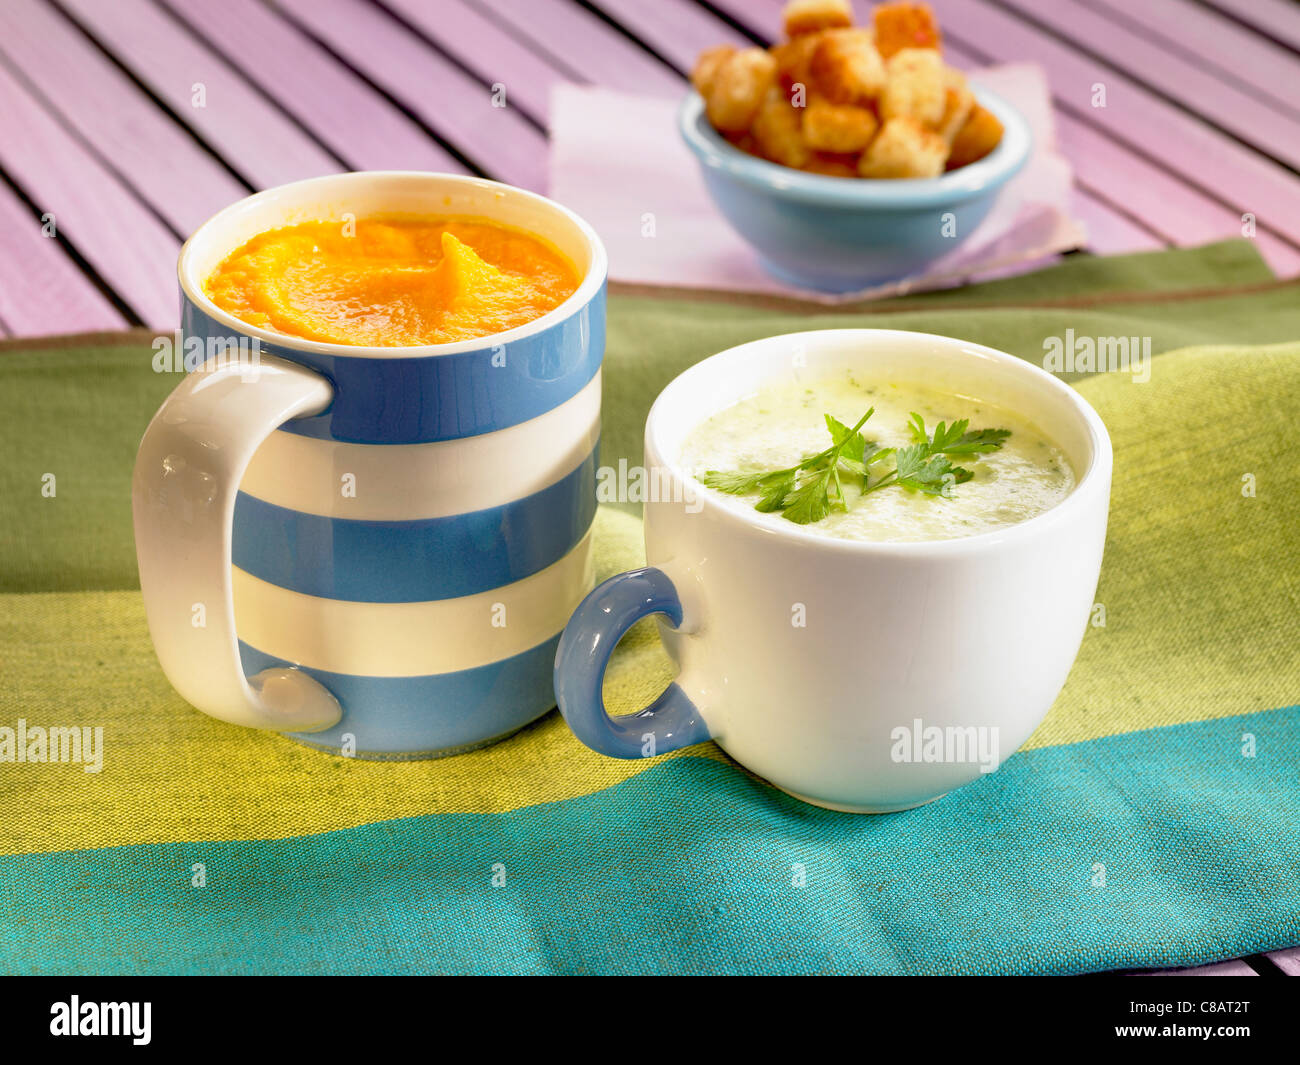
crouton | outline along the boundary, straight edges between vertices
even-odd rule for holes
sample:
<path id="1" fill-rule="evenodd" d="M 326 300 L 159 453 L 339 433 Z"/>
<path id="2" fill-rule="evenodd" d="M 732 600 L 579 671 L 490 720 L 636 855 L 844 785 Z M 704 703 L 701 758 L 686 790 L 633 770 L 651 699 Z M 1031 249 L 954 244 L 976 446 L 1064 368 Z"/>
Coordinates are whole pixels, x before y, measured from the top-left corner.
<path id="1" fill-rule="evenodd" d="M 690 80 L 701 96 L 707 96 L 722 65 L 737 52 L 733 45 L 724 44 L 704 51 L 699 57 L 691 74 Z"/>
<path id="2" fill-rule="evenodd" d="M 790 0 L 783 10 L 783 25 L 786 36 L 792 39 L 805 34 L 827 29 L 847 27 L 853 25 L 853 15 L 850 0 Z"/>
<path id="3" fill-rule="evenodd" d="M 870 32 L 860 29 L 842 29 L 824 32 L 808 63 L 813 86 L 832 103 L 852 104 L 865 104 L 877 97 L 886 85 L 886 74 L 884 65 L 872 42 Z"/>
<path id="4" fill-rule="evenodd" d="M 737 52 L 724 60 L 718 67 L 705 98 L 708 119 L 715 129 L 725 132 L 742 131 L 748 129 L 776 78 L 776 61 L 763 49 L 756 47 Z"/>
<path id="5" fill-rule="evenodd" d="M 857 174 L 857 154 L 843 154 L 820 152 L 813 152 L 804 168 L 808 172 L 825 176 L 849 178 L 854 178 Z"/>
<path id="6" fill-rule="evenodd" d="M 944 67 L 938 52 L 928 49 L 904 49 L 894 54 L 885 65 L 887 77 L 879 104 L 881 118 L 886 120 L 896 117 L 911 117 L 926 125 L 936 126 L 943 117 L 945 105 L 945 88 Z"/>
<path id="7" fill-rule="evenodd" d="M 877 136 L 859 158 L 857 171 L 860 177 L 882 179 L 921 178 L 938 176 L 943 170 L 948 147 L 941 137 L 911 116 L 898 116 L 886 120 Z"/>
<path id="8" fill-rule="evenodd" d="M 989 154 L 1000 142 L 1003 132 L 1003 126 L 993 114 L 977 103 L 953 140 L 947 162 L 947 169 L 951 170 L 979 160 Z"/>
<path id="9" fill-rule="evenodd" d="M 878 129 L 879 124 L 874 112 L 867 108 L 853 105 L 835 104 L 820 98 L 813 98 L 803 110 L 802 123 L 803 138 L 811 149 L 833 153 L 858 153 L 868 145 Z"/>
<path id="10" fill-rule="evenodd" d="M 974 94 L 970 89 L 963 74 L 947 66 L 944 70 L 944 84 L 945 100 L 943 113 L 935 128 L 950 146 L 966 122 L 975 104 Z"/>
<path id="11" fill-rule="evenodd" d="M 801 111 L 793 107 L 781 89 L 771 86 L 754 120 L 751 131 L 760 152 L 765 158 L 789 167 L 802 168 L 808 161 L 810 152 L 801 131 Z"/>
<path id="12" fill-rule="evenodd" d="M 789 41 L 773 47 L 770 53 L 776 61 L 778 78 L 785 89 L 789 92 L 799 85 L 807 87 L 811 79 L 810 66 L 811 57 L 823 35 L 819 31 L 800 35 Z"/>
<path id="13" fill-rule="evenodd" d="M 925 3 L 889 2 L 876 6 L 870 26 L 855 26 L 851 0 L 789 0 L 782 9 L 786 39 L 769 50 L 721 45 L 699 54 L 690 79 L 704 100 L 706 116 L 714 129 L 737 149 L 783 166 L 817 174 L 875 179 L 931 177 L 983 157 L 999 143 L 1004 130 L 993 115 L 979 107 L 964 75 L 942 63 L 940 32 L 930 7 Z"/>
<path id="14" fill-rule="evenodd" d="M 723 135 L 727 141 L 740 150 L 755 156 L 762 156 L 752 133 L 746 131 L 727 133 Z"/>
<path id="15" fill-rule="evenodd" d="M 882 57 L 888 59 L 903 49 L 914 48 L 925 48 L 941 51 L 941 35 L 931 10 L 927 4 L 887 3 L 876 7 L 873 12 L 873 22 L 876 46 Z"/>

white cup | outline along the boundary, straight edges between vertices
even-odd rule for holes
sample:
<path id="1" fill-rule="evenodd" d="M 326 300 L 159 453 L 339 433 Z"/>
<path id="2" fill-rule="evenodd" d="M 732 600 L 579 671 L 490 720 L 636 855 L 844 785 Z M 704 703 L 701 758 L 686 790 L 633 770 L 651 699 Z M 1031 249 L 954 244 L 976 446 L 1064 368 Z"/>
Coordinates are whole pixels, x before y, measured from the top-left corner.
<path id="1" fill-rule="evenodd" d="M 927 803 L 997 767 L 1031 735 L 1063 688 L 1091 613 L 1103 553 L 1112 469 L 1112 448 L 1101 418 L 1076 391 L 1036 366 L 1003 352 L 952 338 L 890 330 L 832 330 L 771 337 L 723 351 L 685 371 L 661 392 L 646 422 L 645 463 L 662 488 L 644 510 L 647 568 L 616 576 L 592 592 L 569 621 L 556 656 L 557 703 L 579 739 L 601 753 L 628 758 L 655 755 L 712 737 L 735 760 L 797 798 L 839 811 L 884 813 Z M 1009 408 L 1041 427 L 1065 453 L 1079 478 L 1075 488 L 1059 505 L 1023 523 L 960 539 L 889 544 L 834 539 L 793 523 L 777 525 L 704 489 L 679 465 L 683 442 L 701 421 L 767 386 L 823 378 L 850 367 L 860 379 L 913 382 Z M 601 682 L 612 647 L 637 619 L 659 613 L 662 639 L 680 671 L 674 683 L 647 710 L 610 719 L 601 700 Z"/>

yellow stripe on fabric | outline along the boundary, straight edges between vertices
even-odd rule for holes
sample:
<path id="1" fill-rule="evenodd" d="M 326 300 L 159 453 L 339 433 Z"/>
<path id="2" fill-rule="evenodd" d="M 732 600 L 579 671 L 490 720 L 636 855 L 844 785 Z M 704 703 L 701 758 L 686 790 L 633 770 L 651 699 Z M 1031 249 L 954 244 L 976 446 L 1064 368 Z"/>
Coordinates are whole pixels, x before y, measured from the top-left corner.
<path id="1" fill-rule="evenodd" d="M 0 597 L 0 646 L 6 650 L 0 695 L 0 725 L 104 727 L 103 770 L 93 775 L 77 764 L 0 764 L 0 853 L 20 853 L 187 840 L 285 838 L 396 818 L 446 812 L 497 812 L 579 796 L 613 786 L 663 760 L 623 761 L 599 756 L 578 743 L 556 711 L 507 741 L 468 755 L 426 762 L 386 763 L 341 759 L 310 750 L 278 735 L 224 724 L 195 711 L 171 690 L 153 654 L 139 591 L 15 594 Z M 671 677 L 671 666 L 649 621 L 628 635 L 609 673 L 606 697 L 615 713 L 648 705 Z M 599 580 L 635 564 L 641 553 L 640 522 L 626 515 L 603 509 L 597 518 Z M 722 758 L 721 752 L 709 744 L 691 753 Z"/>
<path id="2" fill-rule="evenodd" d="M 1300 410 L 1300 343 L 1260 347 L 1205 347 L 1166 353 L 1154 358 L 1149 383 L 1138 383 L 1126 374 L 1101 374 L 1074 384 L 1101 414 L 1113 439 L 1115 464 L 1107 542 L 1097 601 L 1104 609 L 1104 626 L 1090 626 L 1063 694 L 1026 746 L 1057 745 L 1142 729 L 1291 705 L 1300 700 L 1300 650 L 1296 647 L 1300 607 L 1300 481 L 1294 418 Z"/>

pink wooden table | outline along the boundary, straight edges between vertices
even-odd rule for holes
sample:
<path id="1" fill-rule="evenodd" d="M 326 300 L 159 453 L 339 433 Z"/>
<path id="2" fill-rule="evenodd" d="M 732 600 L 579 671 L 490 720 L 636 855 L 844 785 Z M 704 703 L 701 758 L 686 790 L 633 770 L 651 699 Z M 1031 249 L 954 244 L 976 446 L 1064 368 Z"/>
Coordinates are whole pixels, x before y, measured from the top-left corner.
<path id="1" fill-rule="evenodd" d="M 315 174 L 351 169 L 404 168 L 478 173 L 544 191 L 549 90 L 560 82 L 594 83 L 634 93 L 679 96 L 696 53 L 719 42 L 767 42 L 777 31 L 782 0 L 11 0 L 0 2 L 0 335 L 28 336 L 143 326 L 171 330 L 177 317 L 173 263 L 182 239 L 209 215 L 249 191 Z M 1243 235 L 1243 215 L 1253 217 L 1257 247 L 1280 276 L 1300 275 L 1300 4 L 1282 0 L 931 0 L 945 33 L 947 54 L 960 67 L 1030 59 L 1041 63 L 1052 88 L 1059 142 L 1075 168 L 1074 210 L 1088 225 L 1091 251 L 1104 254 L 1194 244 Z M 1300 949 L 1189 971 L 1211 975 L 1300 974 Z M 510 107 L 491 106 L 493 84 L 505 84 Z M 1097 85 L 1105 86 L 1106 107 L 1093 106 Z"/>

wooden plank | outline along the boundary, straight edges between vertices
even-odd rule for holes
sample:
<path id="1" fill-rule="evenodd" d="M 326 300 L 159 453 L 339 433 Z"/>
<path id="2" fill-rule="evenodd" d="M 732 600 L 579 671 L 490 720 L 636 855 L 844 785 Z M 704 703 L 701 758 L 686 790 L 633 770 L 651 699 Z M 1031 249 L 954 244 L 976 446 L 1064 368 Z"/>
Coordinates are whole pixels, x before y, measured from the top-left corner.
<path id="1" fill-rule="evenodd" d="M 1277 45 L 1215 11 L 1188 0 L 1144 0 L 1140 3 L 1127 3 L 1122 0 L 1084 0 L 1088 5 L 1114 19 L 1149 31 L 1153 45 L 1179 49 L 1184 57 L 1217 71 L 1219 75 L 1239 82 L 1300 114 L 1300 56 Z"/>
<path id="2" fill-rule="evenodd" d="M 58 229 L 102 278 L 147 326 L 173 329 L 178 318 L 175 266 L 180 240 L 38 102 L 4 64 L 0 64 L 0 136 L 0 164 L 40 209 L 53 214 Z"/>
<path id="3" fill-rule="evenodd" d="M 1267 955 L 1268 959 L 1287 975 L 1300 977 L 1300 947 L 1297 947 L 1271 953 Z"/>
<path id="4" fill-rule="evenodd" d="M 168 222 L 176 233 L 185 236 L 224 205 L 248 193 L 246 188 L 87 40 L 74 24 L 40 0 L 8 0 L 0 6 L 0 50 L 27 80 L 29 88 L 66 122 L 89 147 Z"/>
<path id="5" fill-rule="evenodd" d="M 117 0 L 111 5 L 95 0 L 58 0 L 63 7 L 252 186 L 262 188 L 342 169 L 337 160 L 215 53 L 198 40 L 162 8 L 146 0 Z M 204 106 L 195 106 L 196 85 L 202 86 Z"/>
<path id="6" fill-rule="evenodd" d="M 954 43 L 969 45 L 998 62 L 1033 60 L 1043 65 L 1057 102 L 1080 119 L 1105 130 L 1137 153 L 1170 170 L 1237 213 L 1252 212 L 1260 225 L 1295 243 L 1300 242 L 1300 180 L 1280 165 L 1262 157 L 1157 96 L 1119 72 L 1104 72 L 1108 107 L 1095 109 L 1090 104 L 1092 87 L 1101 74 L 1098 65 L 1004 11 L 972 0 L 933 0 L 943 27 Z"/>
<path id="7" fill-rule="evenodd" d="M 41 335 L 57 333 L 121 329 L 130 324 L 83 272 L 55 239 L 44 236 L 41 222 L 24 202 L 5 185 L 0 184 L 0 228 L 5 234 L 4 252 L 0 257 L 0 321 L 10 335 Z"/>
<path id="8" fill-rule="evenodd" d="M 646 3 L 642 0 L 593 0 L 593 5 L 631 32 L 682 71 L 689 73 L 698 54 L 707 48 L 726 43 L 742 48 L 752 46 L 754 42 L 704 8 L 689 0 L 657 0 L 653 3 Z"/>
<path id="9" fill-rule="evenodd" d="M 1095 128 L 1063 112 L 1055 116 L 1058 141 L 1064 154 L 1070 159 L 1080 184 L 1097 191 L 1111 202 L 1121 204 L 1130 215 L 1136 217 L 1169 243 L 1181 246 L 1190 246 L 1241 234 L 1241 221 L 1238 215 L 1183 182 L 1169 172 L 1130 152 Z"/>
<path id="10" fill-rule="evenodd" d="M 1117 160 L 1113 152 L 1107 151 L 1107 165 L 1084 177 L 1075 161 L 1077 142 L 1069 135 L 1074 131 L 1066 114 L 1054 109 L 1053 120 L 1058 150 L 1072 162 L 1075 184 L 1071 192 L 1070 210 L 1087 226 L 1088 249 L 1097 254 L 1115 254 L 1162 249 L 1176 242 L 1168 235 L 1169 226 L 1153 226 L 1144 214 L 1127 202 L 1129 159 Z M 990 65 L 987 59 L 950 42 L 945 49 L 945 59 L 960 69 L 976 70 Z M 1179 203 L 1178 191 L 1192 192 L 1182 185 L 1182 190 L 1175 190 L 1174 203 Z M 1217 204 L 1211 204 L 1216 212 L 1221 210 Z"/>
<path id="11" fill-rule="evenodd" d="M 782 37 L 782 20 L 781 13 L 785 5 L 785 0 L 711 0 L 714 6 L 756 34 L 770 42 Z M 856 20 L 859 24 L 869 24 L 869 6 L 860 1 L 854 4 Z"/>
<path id="12" fill-rule="evenodd" d="M 357 0 L 282 0 L 281 7 L 312 35 L 322 41 L 373 82 L 382 87 L 484 172 L 514 185 L 537 190 L 544 188 L 547 153 L 544 135 L 516 108 L 493 106 L 491 85 L 467 74 L 380 9 Z"/>
<path id="13" fill-rule="evenodd" d="M 1149 86 L 1268 155 L 1293 167 L 1300 166 L 1300 121 L 1295 116 L 1261 103 L 1257 94 L 1246 91 L 1212 73 L 1203 62 L 1193 62 L 1172 51 L 1153 45 L 1118 21 L 1084 6 L 1076 0 L 1055 0 L 1049 5 L 1035 0 L 999 0 L 1045 28 L 1065 37 L 1073 47 L 1099 65 L 1094 71 L 1093 81 L 1109 82 L 1109 70 L 1125 71 L 1134 81 Z"/>
<path id="14" fill-rule="evenodd" d="M 1190 246 L 1243 236 L 1241 217 L 1160 168 L 1132 154 L 1091 127 L 1063 113 L 1057 113 L 1057 132 L 1064 154 L 1072 161 L 1079 186 L 1120 207 L 1174 246 Z M 1279 276 L 1291 276 L 1300 273 L 1300 249 L 1258 227 L 1254 238 L 1261 254 Z"/>
<path id="15" fill-rule="evenodd" d="M 1295 3 L 1287 0 L 1204 0 L 1210 5 L 1252 26 L 1264 35 L 1300 52 L 1300 10 Z"/>
<path id="16" fill-rule="evenodd" d="M 507 101 L 522 110 L 541 125 L 548 121 L 550 91 L 554 85 L 565 82 L 581 82 L 586 80 L 562 62 L 526 45 L 502 26 L 500 21 L 459 0 L 443 0 L 435 5 L 425 0 L 384 0 L 384 6 L 404 19 L 489 85 L 499 83 L 505 87 Z"/>
<path id="17" fill-rule="evenodd" d="M 1070 192 L 1070 213 L 1085 224 L 1087 235 L 1087 249 L 1096 254 L 1122 254 L 1134 252 L 1162 250 L 1168 247 L 1167 242 L 1151 233 L 1148 229 L 1081 187 L 1076 185 Z"/>
<path id="18" fill-rule="evenodd" d="M 1110 214 L 1124 216 L 1132 226 L 1139 222 L 1168 245 L 1187 246 L 1242 236 L 1241 216 L 1190 185 L 1179 176 L 1135 154 L 1094 127 L 1058 107 L 1053 115 L 1059 149 L 1072 163 L 1078 188 L 1096 197 Z M 1262 232 L 1255 237 L 1261 254 L 1281 277 L 1300 272 L 1300 250 L 1270 234 Z M 1104 254 L 1140 249 L 1126 240 L 1117 246 L 1106 242 L 1115 229 L 1114 217 L 1098 219 L 1103 227 L 1094 234 L 1090 225 L 1089 248 Z M 988 65 L 986 58 L 956 42 L 949 42 L 945 50 L 949 60 L 959 67 L 974 68 Z M 1085 206 L 1084 221 L 1088 220 L 1089 209 Z"/>
<path id="19" fill-rule="evenodd" d="M 577 68 L 578 73 L 595 84 L 620 91 L 678 98 L 684 90 L 683 82 L 677 74 L 595 15 L 568 0 L 469 0 L 474 6 L 497 17 L 549 55 Z"/>
<path id="20" fill-rule="evenodd" d="M 290 22 L 258 0 L 225 0 L 218 6 L 206 0 L 162 0 L 174 13 L 227 57 L 238 57 L 240 70 L 352 169 L 407 169 L 462 173 L 468 169 L 424 129 Z"/>

